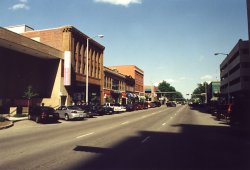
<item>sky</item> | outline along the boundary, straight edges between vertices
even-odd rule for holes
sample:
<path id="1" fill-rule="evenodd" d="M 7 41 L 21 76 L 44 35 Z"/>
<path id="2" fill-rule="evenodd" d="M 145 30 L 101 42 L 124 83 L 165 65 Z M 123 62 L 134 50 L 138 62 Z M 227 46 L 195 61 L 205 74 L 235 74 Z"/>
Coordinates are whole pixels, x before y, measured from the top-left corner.
<path id="1" fill-rule="evenodd" d="M 219 81 L 219 66 L 225 57 L 222 55 L 214 56 L 215 52 L 229 53 L 239 40 L 248 40 L 247 12 L 246 5 L 246 0 L 0 0 L 0 26 L 2 27 L 25 24 L 37 30 L 42 29 L 54 28 L 67 25 L 71 25 L 91 37 L 100 34 L 106 36 L 102 39 L 94 39 L 105 47 L 104 56 L 104 66 L 125 65 L 135 65 L 144 71 L 144 85 L 157 85 L 164 80 L 167 82 L 186 97 L 196 88 L 198 83 L 214 81 Z"/>

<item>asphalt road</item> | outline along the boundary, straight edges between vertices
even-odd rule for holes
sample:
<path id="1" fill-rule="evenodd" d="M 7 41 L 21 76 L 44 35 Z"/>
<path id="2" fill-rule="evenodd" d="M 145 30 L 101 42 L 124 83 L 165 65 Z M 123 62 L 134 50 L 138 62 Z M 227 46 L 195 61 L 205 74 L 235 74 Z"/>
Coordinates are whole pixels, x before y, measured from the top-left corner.
<path id="1" fill-rule="evenodd" d="M 81 121 L 70 121 L 68 122 L 61 120 L 57 123 L 45 124 L 38 124 L 28 120 L 17 122 L 14 127 L 0 131 L 0 169 L 6 170 L 13 169 L 61 169 L 84 169 L 89 170 L 93 169 L 118 170 L 122 169 L 135 170 L 177 170 L 188 169 L 192 170 L 211 169 L 231 169 L 233 170 L 250 169 L 250 143 L 244 133 L 238 129 L 232 128 L 222 122 L 215 121 L 212 116 L 201 111 L 191 109 L 187 106 L 179 106 L 175 108 L 168 108 L 165 106 L 151 109 L 97 117 L 88 119 Z"/>

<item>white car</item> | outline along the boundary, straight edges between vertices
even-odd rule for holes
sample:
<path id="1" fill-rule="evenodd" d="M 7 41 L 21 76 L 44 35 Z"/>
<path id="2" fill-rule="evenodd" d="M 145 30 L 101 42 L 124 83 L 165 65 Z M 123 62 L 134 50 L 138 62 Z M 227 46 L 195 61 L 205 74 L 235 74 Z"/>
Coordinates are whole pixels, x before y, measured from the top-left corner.
<path id="1" fill-rule="evenodd" d="M 114 112 L 125 112 L 126 111 L 126 107 L 123 106 L 118 103 L 105 103 L 105 105 L 113 109 Z"/>
<path id="2" fill-rule="evenodd" d="M 57 110 L 56 108 L 56 113 L 58 113 L 60 118 L 67 120 L 74 119 L 83 119 L 87 117 L 87 113 L 83 112 L 85 111 L 80 108 L 81 107 L 75 106 L 60 106 Z"/>

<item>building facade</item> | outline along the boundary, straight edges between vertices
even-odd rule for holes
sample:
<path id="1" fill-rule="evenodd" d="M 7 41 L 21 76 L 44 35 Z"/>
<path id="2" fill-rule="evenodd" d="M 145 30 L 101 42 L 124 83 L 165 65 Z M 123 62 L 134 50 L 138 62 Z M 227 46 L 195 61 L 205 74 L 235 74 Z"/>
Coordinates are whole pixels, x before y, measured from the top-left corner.
<path id="1" fill-rule="evenodd" d="M 206 98 L 208 104 L 209 103 L 211 102 L 209 101 L 214 101 L 216 100 L 217 102 L 220 92 L 220 81 L 212 81 L 212 82 L 208 84 L 206 88 L 206 93 L 205 91 L 206 95 L 207 99 Z"/>
<path id="2" fill-rule="evenodd" d="M 86 80 L 86 74 L 87 70 L 86 66 L 87 60 L 86 61 L 87 45 L 87 39 L 89 39 L 88 58 L 88 71 L 89 83 L 88 81 L 89 90 L 88 97 L 90 102 L 96 102 L 103 103 L 103 65 L 103 55 L 105 47 L 95 41 L 89 37 L 72 26 L 64 26 L 62 27 L 42 30 L 38 30 L 28 31 L 20 34 L 50 46 L 61 51 L 69 51 L 70 59 L 69 58 L 70 66 L 70 71 L 69 80 L 66 85 L 64 80 L 65 90 L 60 91 L 61 99 L 61 104 L 80 103 L 85 102 Z M 64 68 L 65 60 L 62 60 L 62 68 Z M 63 74 L 66 72 L 62 71 L 62 77 L 67 76 Z"/>
<path id="3" fill-rule="evenodd" d="M 16 33 L 8 30 L 4 28 L 0 28 L 0 75 L 1 79 L 0 88 L 0 113 L 9 113 L 13 111 L 16 106 L 27 106 L 27 101 L 24 95 L 25 91 L 27 91 L 28 87 L 33 87 L 31 92 L 35 95 L 32 103 L 45 103 L 50 105 L 54 107 L 58 106 L 60 101 L 60 90 L 64 87 L 61 87 L 61 78 L 62 62 L 64 57 L 64 53 L 59 50 Z"/>
<path id="4" fill-rule="evenodd" d="M 103 89 L 104 97 L 104 102 L 115 103 L 120 103 L 125 104 L 127 103 L 126 86 L 126 76 L 118 72 L 117 70 L 113 70 L 107 67 L 104 67 L 104 91 Z"/>
<path id="5" fill-rule="evenodd" d="M 135 94 L 136 94 L 140 96 L 144 96 L 144 71 L 136 66 L 134 65 L 121 65 L 117 66 L 110 66 L 109 68 L 118 70 L 121 73 L 125 75 L 130 76 L 134 79 L 135 79 L 135 87 L 134 85 L 135 92 L 134 90 Z"/>
<path id="6" fill-rule="evenodd" d="M 27 101 L 25 101 L 24 93 L 27 87 L 31 87 L 35 95 L 32 100 L 32 103 L 37 105 L 43 103 L 57 108 L 60 105 L 69 105 L 75 103 L 85 102 L 86 81 L 87 45 L 87 39 L 89 40 L 88 57 L 89 97 L 89 101 L 104 103 L 103 92 L 103 54 L 105 47 L 95 41 L 72 26 L 66 26 L 43 30 L 35 30 L 25 25 L 14 27 L 0 28 L 0 75 L 3 83 L 0 86 L 0 111 L 7 112 L 5 108 L 20 106 L 27 106 Z"/>
<path id="7" fill-rule="evenodd" d="M 230 102 L 232 98 L 237 97 L 242 97 L 246 95 L 249 95 L 250 89 L 250 66 L 249 45 L 249 41 L 245 41 L 239 40 L 238 42 L 228 55 L 223 61 L 220 65 L 221 90 L 221 94 L 225 96 L 227 102 Z"/>

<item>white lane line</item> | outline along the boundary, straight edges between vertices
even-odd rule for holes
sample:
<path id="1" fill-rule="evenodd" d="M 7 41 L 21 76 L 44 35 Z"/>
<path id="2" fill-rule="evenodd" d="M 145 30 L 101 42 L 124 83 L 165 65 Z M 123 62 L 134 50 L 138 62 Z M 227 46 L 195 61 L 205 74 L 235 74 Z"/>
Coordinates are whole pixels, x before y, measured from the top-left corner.
<path id="1" fill-rule="evenodd" d="M 170 117 L 170 119 L 173 119 L 173 117 Z"/>
<path id="2" fill-rule="evenodd" d="M 93 132 L 86 134 L 76 137 L 77 139 L 80 138 L 88 136 L 94 134 L 94 132 Z"/>
<path id="3" fill-rule="evenodd" d="M 129 121 L 128 121 L 121 123 L 121 125 L 123 125 L 129 123 Z"/>
<path id="4" fill-rule="evenodd" d="M 143 116 L 140 118 L 146 118 L 148 116 Z"/>
<path id="5" fill-rule="evenodd" d="M 163 123 L 162 126 L 165 126 L 166 124 L 167 123 Z"/>
<path id="6" fill-rule="evenodd" d="M 146 137 L 143 141 L 142 139 L 141 143 L 145 143 L 146 141 L 150 139 L 150 136 Z"/>

